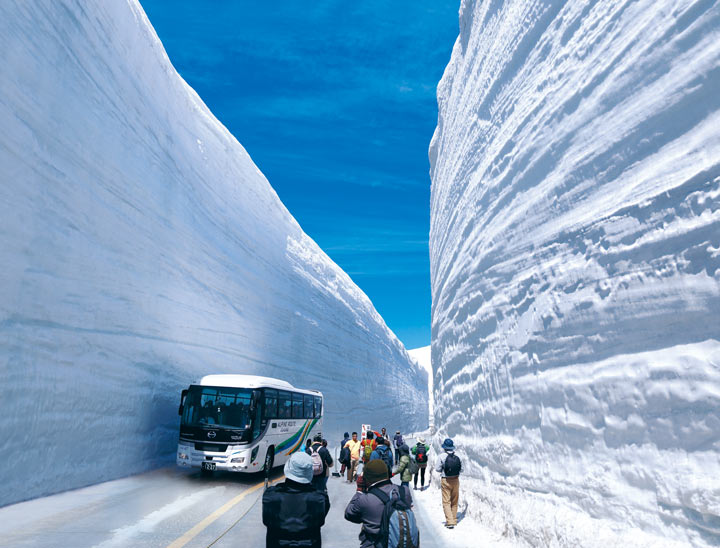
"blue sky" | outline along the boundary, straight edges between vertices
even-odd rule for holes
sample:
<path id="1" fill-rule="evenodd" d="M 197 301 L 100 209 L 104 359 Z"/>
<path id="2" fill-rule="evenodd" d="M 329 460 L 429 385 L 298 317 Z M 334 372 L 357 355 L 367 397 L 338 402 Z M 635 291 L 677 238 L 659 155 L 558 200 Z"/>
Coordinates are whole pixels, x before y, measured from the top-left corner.
<path id="1" fill-rule="evenodd" d="M 430 184 L 427 149 L 437 121 L 436 86 L 449 59 L 458 30 L 458 0 L 330 1 L 305 2 L 281 0 L 269 3 L 245 0 L 140 0 L 177 70 L 244 146 L 303 228 L 365 291 L 387 323 L 409 349 L 430 344 L 430 293 L 428 248 Z"/>

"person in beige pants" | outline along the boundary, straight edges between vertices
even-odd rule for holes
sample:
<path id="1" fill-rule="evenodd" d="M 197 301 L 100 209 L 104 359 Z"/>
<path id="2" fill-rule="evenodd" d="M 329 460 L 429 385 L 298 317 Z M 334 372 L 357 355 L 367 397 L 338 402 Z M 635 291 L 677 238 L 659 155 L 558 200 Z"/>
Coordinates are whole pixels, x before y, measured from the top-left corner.
<path id="1" fill-rule="evenodd" d="M 435 467 L 435 471 L 441 473 L 441 485 L 443 508 L 446 520 L 445 526 L 450 529 L 454 528 L 457 524 L 457 513 L 460 489 L 459 476 L 462 470 L 462 464 L 460 459 L 455 453 L 455 447 L 452 439 L 448 438 L 443 443 L 442 448 L 445 452 L 438 457 Z"/>
<path id="2" fill-rule="evenodd" d="M 350 451 L 350 463 L 347 467 L 347 478 L 348 484 L 352 482 L 357 469 L 360 457 L 360 452 L 361 442 L 357 438 L 357 432 L 352 432 L 352 439 L 348 441 L 345 445 Z"/>

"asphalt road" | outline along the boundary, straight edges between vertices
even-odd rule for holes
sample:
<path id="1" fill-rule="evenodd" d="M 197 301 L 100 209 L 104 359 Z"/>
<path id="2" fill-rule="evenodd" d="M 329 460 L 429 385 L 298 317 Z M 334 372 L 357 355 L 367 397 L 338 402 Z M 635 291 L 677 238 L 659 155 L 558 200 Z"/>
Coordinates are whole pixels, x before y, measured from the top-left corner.
<path id="1" fill-rule="evenodd" d="M 261 518 L 261 498 L 263 490 L 263 476 L 218 473 L 208 479 L 198 472 L 172 467 L 9 506 L 0 509 L 0 547 L 15 547 L 110 548 L 117 547 L 198 548 L 265 547 L 265 530 Z M 358 537 L 360 526 L 343 520 L 344 508 L 355 491 L 354 485 L 346 484 L 342 478 L 331 477 L 327 485 L 332 508 L 322 531 L 324 548 L 347 548 L 359 546 Z M 434 542 L 432 528 L 422 511 L 416 511 L 421 532 L 423 548 L 433 548 L 441 545 Z M 282 467 L 275 469 L 272 479 L 282 481 Z"/>

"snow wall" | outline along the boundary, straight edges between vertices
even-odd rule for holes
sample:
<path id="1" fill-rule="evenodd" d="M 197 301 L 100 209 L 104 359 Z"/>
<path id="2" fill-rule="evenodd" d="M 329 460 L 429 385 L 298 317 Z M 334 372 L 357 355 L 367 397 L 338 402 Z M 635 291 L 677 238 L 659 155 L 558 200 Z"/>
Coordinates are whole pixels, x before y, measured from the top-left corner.
<path id="1" fill-rule="evenodd" d="M 438 89 L 439 121 L 430 149 L 432 185 L 431 209 L 432 353 L 435 387 L 436 442 L 453 435 L 468 464 L 463 485 L 469 512 L 505 534 L 538 546 L 719 545 L 720 529 L 720 4 L 710 1 L 664 1 L 568 2 L 543 0 L 463 1 L 460 10 L 460 34 Z"/>
<path id="2" fill-rule="evenodd" d="M 325 434 L 330 440 L 364 422 L 411 431 L 427 427 L 426 374 L 416 366 L 362 291 L 306 236 L 244 150 L 175 71 L 137 1 L 90 2 L 65 0 L 49 2 L 4 2 L 0 4 L 0 254 L 0 370 L 3 388 L 0 403 L 1 505 L 141 471 L 173 461 L 177 443 L 179 391 L 205 373 L 251 373 L 284 378 L 297 386 L 322 390 L 326 397 Z M 365 405 L 369 393 L 374 394 L 372 407 Z"/>

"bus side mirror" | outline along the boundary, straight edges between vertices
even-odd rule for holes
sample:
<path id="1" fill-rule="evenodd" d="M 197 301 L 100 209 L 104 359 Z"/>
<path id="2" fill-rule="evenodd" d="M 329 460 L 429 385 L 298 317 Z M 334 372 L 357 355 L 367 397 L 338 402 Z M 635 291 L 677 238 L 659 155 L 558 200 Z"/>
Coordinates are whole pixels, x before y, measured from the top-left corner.
<path id="1" fill-rule="evenodd" d="M 255 415 L 254 414 L 257 408 L 258 402 L 260 400 L 261 396 L 261 392 L 258 390 L 253 390 L 249 410 L 251 415 Z"/>
<path id="2" fill-rule="evenodd" d="M 182 416 L 184 409 L 184 405 L 185 399 L 188 393 L 187 389 L 183 390 L 182 389 L 181 397 L 181 401 L 178 410 L 178 415 Z"/>

